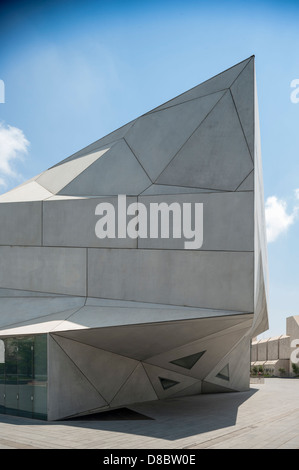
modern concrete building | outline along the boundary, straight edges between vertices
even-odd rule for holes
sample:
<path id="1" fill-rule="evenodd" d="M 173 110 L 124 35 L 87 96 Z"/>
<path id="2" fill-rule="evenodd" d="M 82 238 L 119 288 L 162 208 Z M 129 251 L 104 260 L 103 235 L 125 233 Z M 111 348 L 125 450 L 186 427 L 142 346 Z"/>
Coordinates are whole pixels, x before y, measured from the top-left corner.
<path id="1" fill-rule="evenodd" d="M 194 394 L 247 390 L 249 386 L 251 338 L 267 330 L 267 268 L 260 142 L 254 61 L 251 57 L 143 115 L 71 156 L 27 182 L 0 197 L 0 411 L 55 420 L 126 406 L 137 402 Z M 127 220 L 133 220 L 131 210 L 152 204 L 198 204 L 203 210 L 203 238 L 200 248 L 186 249 L 186 233 L 180 238 L 173 232 L 166 239 L 160 230 L 157 237 L 130 237 L 123 229 L 123 214 L 118 204 L 118 195 L 126 195 Z M 115 209 L 117 237 L 98 238 L 95 229 L 100 216 L 96 209 L 100 203 L 108 203 Z M 194 224 L 197 216 L 192 212 L 189 218 Z"/>
<path id="2" fill-rule="evenodd" d="M 261 367 L 265 373 L 275 376 L 293 375 L 292 362 L 292 353 L 295 354 L 295 361 L 298 353 L 294 350 L 299 348 L 299 316 L 291 316 L 286 318 L 286 333 L 276 337 L 264 338 L 259 340 L 255 337 L 252 341 L 251 352 L 251 369 Z"/>

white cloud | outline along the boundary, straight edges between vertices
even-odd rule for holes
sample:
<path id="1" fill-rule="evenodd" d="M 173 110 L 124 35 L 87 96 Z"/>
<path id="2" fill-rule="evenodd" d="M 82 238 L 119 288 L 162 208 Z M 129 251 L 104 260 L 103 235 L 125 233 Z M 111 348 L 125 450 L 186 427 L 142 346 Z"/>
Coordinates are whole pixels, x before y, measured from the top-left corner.
<path id="1" fill-rule="evenodd" d="M 21 159 L 23 155 L 27 153 L 29 145 L 29 142 L 26 138 L 22 130 L 12 126 L 0 123 L 0 186 L 5 186 L 6 182 L 5 177 L 10 177 L 15 178 L 19 176 L 14 167 L 13 162 L 18 159 Z"/>
<path id="2" fill-rule="evenodd" d="M 297 212 L 298 208 L 294 207 L 293 211 L 289 214 L 287 212 L 287 203 L 282 199 L 278 199 L 275 195 L 267 198 L 265 205 L 266 228 L 267 238 L 268 243 L 273 242 L 283 233 L 286 233 L 288 229 L 294 222 Z M 299 196 L 299 190 L 298 192 L 298 198 Z"/>
<path id="3" fill-rule="evenodd" d="M 298 199 L 299 201 L 299 188 L 294 190 L 296 199 Z"/>

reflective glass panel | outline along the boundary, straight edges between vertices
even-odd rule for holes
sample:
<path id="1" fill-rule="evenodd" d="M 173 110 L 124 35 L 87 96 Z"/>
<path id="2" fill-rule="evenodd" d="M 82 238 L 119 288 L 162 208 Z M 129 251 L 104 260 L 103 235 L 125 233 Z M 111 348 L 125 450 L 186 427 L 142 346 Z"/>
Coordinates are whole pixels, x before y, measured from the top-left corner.
<path id="1" fill-rule="evenodd" d="M 34 418 L 43 419 L 47 419 L 47 335 L 35 335 L 34 356 L 34 374 L 33 378 L 34 388 L 33 415 Z"/>
<path id="2" fill-rule="evenodd" d="M 18 337 L 17 371 L 18 381 L 18 408 L 19 412 L 18 415 L 21 416 L 32 417 L 33 407 L 33 361 L 34 341 L 34 337 L 26 336 L 28 337 Z"/>
<path id="3" fill-rule="evenodd" d="M 0 340 L 0 413 L 5 413 L 5 406 L 4 402 L 5 390 L 5 344 L 3 340 Z"/>
<path id="4" fill-rule="evenodd" d="M 18 343 L 16 338 L 4 338 L 5 348 L 5 408 L 7 414 L 18 414 L 18 391 L 17 368 L 17 361 Z"/>
<path id="5" fill-rule="evenodd" d="M 47 419 L 47 335 L 43 334 L 41 335 L 0 338 L 0 413 L 4 413 L 41 419 Z"/>

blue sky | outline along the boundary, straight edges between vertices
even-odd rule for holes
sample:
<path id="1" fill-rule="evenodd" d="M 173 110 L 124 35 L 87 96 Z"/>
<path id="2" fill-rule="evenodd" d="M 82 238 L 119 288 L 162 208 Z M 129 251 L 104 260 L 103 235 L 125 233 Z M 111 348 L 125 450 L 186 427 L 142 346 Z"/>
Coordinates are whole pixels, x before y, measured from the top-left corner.
<path id="1" fill-rule="evenodd" d="M 253 54 L 255 55 L 260 115 L 265 197 L 268 221 L 268 247 L 270 286 L 269 318 L 271 327 L 263 336 L 283 334 L 285 330 L 285 317 L 299 313 L 298 235 L 299 231 L 299 176 L 299 104 L 291 101 L 291 82 L 299 77 L 299 29 L 298 24 L 299 2 L 285 1 L 151 1 L 64 1 L 24 2 L 12 0 L 6 4 L 1 3 L 0 20 L 1 59 L 0 78 L 5 82 L 5 103 L 0 103 L 0 192 L 4 192 L 39 173 L 85 146 L 133 119 Z"/>

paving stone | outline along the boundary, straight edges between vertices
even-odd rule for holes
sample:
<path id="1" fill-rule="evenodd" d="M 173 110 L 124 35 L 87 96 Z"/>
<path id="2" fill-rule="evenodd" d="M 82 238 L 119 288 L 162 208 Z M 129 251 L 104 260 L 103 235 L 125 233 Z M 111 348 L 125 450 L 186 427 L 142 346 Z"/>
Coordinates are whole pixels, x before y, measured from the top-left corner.
<path id="1" fill-rule="evenodd" d="M 153 418 L 153 420 L 144 420 L 80 421 L 42 422 L 14 416 L 0 415 L 0 449 L 38 448 L 51 449 L 163 449 L 233 449 L 295 449 L 299 448 L 299 407 L 298 403 L 299 389 L 299 379 L 266 379 L 264 384 L 253 384 L 248 392 L 201 395 L 142 403 L 130 408 L 134 411 Z"/>

